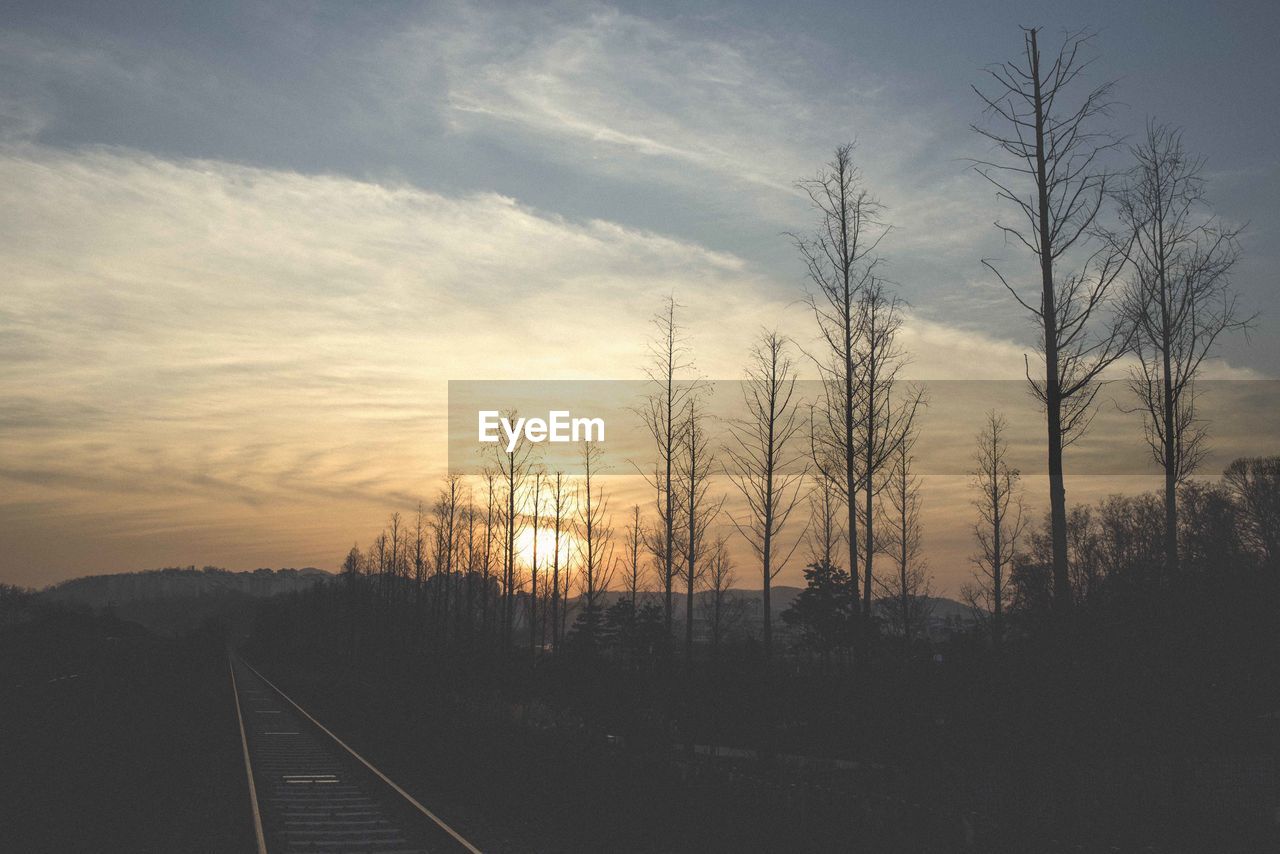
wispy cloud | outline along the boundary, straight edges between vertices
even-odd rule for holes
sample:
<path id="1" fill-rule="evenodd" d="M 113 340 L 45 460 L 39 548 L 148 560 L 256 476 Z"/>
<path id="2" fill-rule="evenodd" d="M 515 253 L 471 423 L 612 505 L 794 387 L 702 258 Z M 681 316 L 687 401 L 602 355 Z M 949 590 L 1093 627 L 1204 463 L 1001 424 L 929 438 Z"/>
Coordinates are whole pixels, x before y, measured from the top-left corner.
<path id="1" fill-rule="evenodd" d="M 445 379 L 462 376 L 603 376 L 632 368 L 641 350 L 647 316 L 661 295 L 690 287 L 694 305 L 716 302 L 731 315 L 756 309 L 738 295 L 752 284 L 738 259 L 688 243 L 603 222 L 572 223 L 489 193 L 451 198 L 410 188 L 254 169 L 208 161 L 172 162 L 137 153 L 97 150 L 74 154 L 27 146 L 0 155 L 0 177 L 12 206 L 0 232 L 0 272 L 7 280 L 0 339 L 23 342 L 25 358 L 0 363 L 0 393 L 7 414 L 0 427 L 11 464 L 0 476 L 11 482 L 2 506 L 57 497 L 65 514 L 111 501 L 125 517 L 150 493 L 230 500 L 215 514 L 237 514 L 237 503 L 268 513 L 274 504 L 324 498 L 334 519 L 347 512 L 334 499 L 345 499 L 379 515 L 386 495 L 419 495 L 442 464 Z M 24 560 L 40 561 L 39 539 L 12 531 L 29 548 Z M 283 531 L 278 553 L 310 548 Z"/>

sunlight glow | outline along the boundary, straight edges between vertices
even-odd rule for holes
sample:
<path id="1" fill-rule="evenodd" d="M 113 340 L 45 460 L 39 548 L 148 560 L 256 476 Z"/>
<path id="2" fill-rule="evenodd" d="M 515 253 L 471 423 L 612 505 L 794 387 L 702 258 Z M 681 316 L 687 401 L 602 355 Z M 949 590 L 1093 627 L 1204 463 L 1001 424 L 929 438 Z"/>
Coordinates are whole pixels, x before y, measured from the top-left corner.
<path id="1" fill-rule="evenodd" d="M 533 566 L 535 535 L 536 537 L 538 569 L 539 573 L 551 571 L 553 554 L 556 547 L 555 532 L 549 528 L 541 528 L 536 532 L 531 526 L 527 526 L 518 533 L 516 541 L 516 550 L 518 561 L 526 567 Z M 560 534 L 559 550 L 560 566 L 563 567 L 567 565 L 572 549 L 572 536 L 566 531 L 562 530 Z"/>

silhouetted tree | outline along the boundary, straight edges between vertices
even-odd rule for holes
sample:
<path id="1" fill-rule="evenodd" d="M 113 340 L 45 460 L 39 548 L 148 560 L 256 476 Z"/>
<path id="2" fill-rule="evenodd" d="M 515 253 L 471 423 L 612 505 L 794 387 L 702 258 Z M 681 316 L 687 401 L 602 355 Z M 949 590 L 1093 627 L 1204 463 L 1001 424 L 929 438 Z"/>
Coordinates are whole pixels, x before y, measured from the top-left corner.
<path id="1" fill-rule="evenodd" d="M 504 489 L 505 504 L 501 518 L 504 536 L 503 549 L 501 644 L 504 653 L 509 652 L 512 647 L 516 597 L 518 592 L 517 541 L 523 509 L 524 492 L 527 488 L 527 479 L 532 466 L 531 453 L 532 445 L 520 442 L 509 451 L 501 447 L 495 449 L 495 462 L 498 472 L 498 478 Z M 503 414 L 514 423 L 517 415 L 513 410 Z"/>
<path id="2" fill-rule="evenodd" d="M 875 497 L 884 484 L 881 472 L 900 452 L 901 446 L 911 432 L 916 413 L 924 401 L 924 391 L 918 387 L 896 400 L 894 391 L 906 357 L 896 340 L 903 321 L 900 300 L 888 293 L 882 280 L 872 275 L 867 281 L 858 298 L 858 337 L 856 345 L 860 354 L 857 376 L 857 385 L 861 398 L 856 432 L 862 471 L 863 578 L 862 582 L 863 614 L 870 618 L 874 585 L 874 556 L 879 547 L 875 533 Z"/>
<path id="3" fill-rule="evenodd" d="M 429 566 L 427 547 L 428 524 L 422 501 L 418 501 L 416 510 L 411 545 L 411 555 L 414 587 L 413 598 L 414 622 L 412 635 L 415 645 L 422 643 L 425 636 L 425 591 Z"/>
<path id="4" fill-rule="evenodd" d="M 923 555 L 920 513 L 921 506 L 919 478 L 911 473 L 913 436 L 907 435 L 899 444 L 899 450 L 888 471 L 880 509 L 882 525 L 877 536 L 879 549 L 896 563 L 895 571 L 875 580 L 880 595 L 879 610 L 886 618 L 890 632 L 903 639 L 904 648 L 909 650 L 914 639 L 924 636 L 932 608 L 930 601 L 930 581 L 926 561 Z"/>
<path id="5" fill-rule="evenodd" d="M 635 635 L 637 610 L 633 599 L 624 597 L 619 599 L 605 611 L 602 631 L 606 643 L 614 647 L 625 659 L 633 659 L 635 655 Z"/>
<path id="6" fill-rule="evenodd" d="M 1068 554 L 1073 602 L 1078 604 L 1095 600 L 1103 593 L 1105 567 L 1102 560 L 1100 535 L 1093 506 L 1088 505 L 1079 505 L 1071 507 L 1068 516 Z"/>
<path id="7" fill-rule="evenodd" d="M 975 583 L 964 586 L 963 596 L 980 620 L 988 621 L 992 644 L 999 648 L 1003 641 L 1008 577 L 1026 522 L 1023 512 L 1020 470 L 1009 465 L 1006 432 L 1007 420 L 991 409 L 978 436 L 972 485 L 979 495 L 973 502 L 979 517 L 973 529 L 980 550 L 973 558 Z"/>
<path id="8" fill-rule="evenodd" d="M 1111 83 L 1092 89 L 1074 103 L 1068 102 L 1087 64 L 1080 53 L 1090 39 L 1087 34 L 1068 35 L 1055 56 L 1045 64 L 1038 43 L 1038 28 L 1024 29 L 1024 52 L 1020 59 L 988 67 L 992 91 L 973 89 L 999 127 L 972 127 L 1007 157 L 1003 162 L 979 161 L 975 169 L 996 188 L 998 197 L 1013 204 L 1025 225 L 995 224 L 1003 234 L 1027 248 L 1038 264 L 1040 281 L 1034 296 L 1026 296 L 990 261 L 984 261 L 1018 303 L 1029 312 L 1042 335 L 1039 345 L 1044 359 L 1043 379 L 1034 379 L 1028 361 L 1027 378 L 1046 410 L 1053 580 L 1057 606 L 1065 610 L 1071 603 L 1063 449 L 1088 426 L 1101 372 L 1126 352 L 1131 335 L 1121 316 L 1103 318 L 1110 288 L 1123 268 L 1124 248 L 1093 239 L 1097 217 L 1107 193 L 1107 178 L 1098 158 L 1116 143 L 1093 127 L 1108 112 Z M 1074 271 L 1063 269 L 1076 257 L 1080 260 Z"/>
<path id="9" fill-rule="evenodd" d="M 742 601 L 731 597 L 730 591 L 735 581 L 735 573 L 725 540 L 722 536 L 716 540 L 709 550 L 705 562 L 705 570 L 703 574 L 704 591 L 699 601 L 703 621 L 706 626 L 713 656 L 718 656 L 722 643 L 743 617 Z"/>
<path id="10" fill-rule="evenodd" d="M 771 585 L 799 543 L 798 539 L 788 546 L 779 539 L 800 498 L 806 471 L 802 449 L 796 446 L 796 439 L 803 424 L 795 397 L 796 379 L 785 338 L 773 331 L 764 333 L 753 347 L 742 392 L 747 415 L 730 423 L 730 441 L 724 449 L 731 481 L 745 500 L 745 515 L 730 520 L 748 543 L 761 565 L 764 653 L 767 659 L 772 653 Z"/>
<path id="11" fill-rule="evenodd" d="M 1195 379 L 1222 332 L 1246 326 L 1228 289 L 1228 277 L 1239 256 L 1237 230 L 1227 228 L 1206 211 L 1202 158 L 1190 157 L 1183 149 L 1179 130 L 1149 122 L 1143 141 L 1130 149 L 1136 162 L 1116 194 L 1125 243 L 1131 244 L 1131 275 L 1124 299 L 1124 309 L 1135 329 L 1134 350 L 1139 366 L 1131 371 L 1130 388 L 1138 399 L 1147 441 L 1165 477 L 1165 559 L 1169 573 L 1177 573 L 1177 488 L 1203 458 L 1206 427 L 1197 415 Z"/>
<path id="12" fill-rule="evenodd" d="M 601 611 L 601 594 L 608 589 L 615 570 L 613 534 L 608 507 L 608 501 L 599 482 L 599 462 L 604 450 L 598 445 L 584 442 L 582 455 L 583 465 L 583 477 L 577 502 L 577 534 L 582 552 L 581 583 L 581 595 L 582 609 L 575 627 L 582 640 L 594 644 L 599 630 Z"/>
<path id="13" fill-rule="evenodd" d="M 638 606 L 637 601 L 643 570 L 641 554 L 647 535 L 641 521 L 639 505 L 633 505 L 631 521 L 625 532 L 626 561 L 624 571 L 626 588 L 632 608 L 633 614 Z"/>
<path id="14" fill-rule="evenodd" d="M 711 496 L 709 492 L 715 461 L 705 423 L 701 393 L 693 393 L 688 399 L 685 418 L 681 434 L 681 456 L 677 478 L 681 493 L 684 512 L 683 541 L 685 560 L 682 575 L 685 582 L 685 660 L 693 660 L 693 634 L 694 596 L 701 573 L 699 558 L 706 533 L 720 513 L 724 499 Z"/>
<path id="15" fill-rule="evenodd" d="M 804 569 L 806 586 L 781 616 L 784 623 L 796 629 L 798 647 L 817 656 L 825 669 L 829 668 L 833 654 L 850 643 L 852 628 L 852 619 L 860 605 L 859 599 L 849 593 L 852 583 L 847 572 L 830 564 L 814 563 Z"/>
<path id="16" fill-rule="evenodd" d="M 551 493 L 553 525 L 552 586 L 550 601 L 550 620 L 552 628 L 552 650 L 558 649 L 563 629 L 561 618 L 562 613 L 561 598 L 564 592 L 562 588 L 562 538 L 568 520 L 568 501 L 569 495 L 565 485 L 563 473 L 558 471 L 553 476 Z"/>
<path id="17" fill-rule="evenodd" d="M 661 567 L 664 596 L 664 619 L 669 635 L 672 629 L 673 611 L 673 588 L 676 569 L 676 530 L 679 502 L 674 481 L 680 450 L 682 425 L 691 387 L 677 379 L 677 375 L 689 368 L 688 350 L 676 317 L 678 305 L 673 297 L 668 297 L 662 310 L 652 318 L 656 334 L 649 346 L 650 363 L 645 371 L 654 389 L 642 405 L 640 413 L 655 443 L 657 454 L 653 474 L 647 478 L 656 495 L 655 507 L 658 519 L 652 542 L 652 550 Z"/>
<path id="18" fill-rule="evenodd" d="M 1256 553 L 1261 565 L 1274 572 L 1280 571 L 1280 456 L 1237 459 L 1230 464 L 1224 474 L 1224 481 L 1235 497 L 1244 521 L 1243 538 Z"/>
<path id="19" fill-rule="evenodd" d="M 1163 513 L 1161 502 L 1151 493 L 1134 496 L 1112 495 L 1101 501 L 1097 508 L 1101 557 L 1104 575 L 1109 579 L 1109 586 L 1121 585 L 1126 595 L 1149 597 L 1161 584 L 1164 572 Z"/>
<path id="20" fill-rule="evenodd" d="M 433 553 L 435 598 L 433 612 L 437 641 L 447 643 L 448 637 L 452 590 L 458 541 L 459 521 L 461 505 L 461 476 L 452 473 L 446 479 L 445 484 L 439 491 L 432 509 Z"/>
<path id="21" fill-rule="evenodd" d="M 853 143 L 838 146 L 832 161 L 811 180 L 799 182 L 818 214 L 818 225 L 811 237 L 792 236 L 803 258 L 812 290 L 806 298 L 815 315 L 823 345 L 822 352 L 812 357 L 822 377 L 825 394 L 824 416 L 827 423 L 820 436 L 837 466 L 848 517 L 846 531 L 852 583 L 849 594 L 858 602 L 857 567 L 858 556 L 857 493 L 863 474 L 855 435 L 861 391 L 858 376 L 862 356 L 858 347 L 860 315 L 858 300 L 865 287 L 874 279 L 879 262 L 875 251 L 888 228 L 881 222 L 883 207 L 862 185 L 860 172 L 852 162 Z"/>
<path id="22" fill-rule="evenodd" d="M 533 472 L 532 503 L 532 531 L 530 577 L 530 594 L 528 598 L 528 608 L 531 656 L 536 656 L 538 648 L 537 625 L 538 582 L 538 548 L 541 529 L 541 515 L 543 499 L 543 488 L 544 474 L 539 468 Z"/>
<path id="23" fill-rule="evenodd" d="M 837 565 L 840 543 L 843 535 L 839 516 L 842 491 L 840 476 L 836 473 L 837 467 L 828 446 L 818 440 L 818 426 L 811 404 L 808 421 L 809 465 L 813 475 L 808 495 L 809 515 L 806 537 L 810 562 Z"/>
<path id="24" fill-rule="evenodd" d="M 460 616 L 457 624 L 467 643 L 472 643 L 475 625 L 475 590 L 480 553 L 478 549 L 477 534 L 478 512 L 474 502 L 474 487 L 469 484 L 466 493 L 466 499 L 460 511 L 461 529 L 459 544 L 462 554 L 465 593 L 463 601 L 459 603 Z"/>
<path id="25" fill-rule="evenodd" d="M 1228 484 L 1207 483 L 1190 480 L 1180 487 L 1179 549 L 1185 558 L 1184 569 L 1193 574 L 1207 575 L 1227 569 L 1238 571 L 1248 562 L 1244 536 L 1251 526 L 1244 518 L 1236 498 Z"/>
<path id="26" fill-rule="evenodd" d="M 497 484 L 497 471 L 492 467 L 486 467 L 484 474 L 486 503 L 485 508 L 484 539 L 480 601 L 481 633 L 487 643 L 489 639 L 490 619 L 490 591 L 492 584 L 494 561 L 494 543 L 498 528 L 501 512 L 498 501 Z"/>

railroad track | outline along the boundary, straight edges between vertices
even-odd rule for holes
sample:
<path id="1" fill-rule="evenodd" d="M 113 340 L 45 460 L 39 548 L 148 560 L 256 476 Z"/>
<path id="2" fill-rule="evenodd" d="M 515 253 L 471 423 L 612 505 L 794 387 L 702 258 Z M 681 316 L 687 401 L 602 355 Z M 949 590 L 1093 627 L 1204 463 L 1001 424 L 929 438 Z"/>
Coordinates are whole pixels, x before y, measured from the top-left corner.
<path id="1" fill-rule="evenodd" d="M 366 854 L 423 854 L 441 852 L 479 852 L 477 848 L 346 744 L 248 664 L 233 656 L 229 663 L 239 722 L 259 854 L 283 854 L 290 852 L 358 852 Z"/>

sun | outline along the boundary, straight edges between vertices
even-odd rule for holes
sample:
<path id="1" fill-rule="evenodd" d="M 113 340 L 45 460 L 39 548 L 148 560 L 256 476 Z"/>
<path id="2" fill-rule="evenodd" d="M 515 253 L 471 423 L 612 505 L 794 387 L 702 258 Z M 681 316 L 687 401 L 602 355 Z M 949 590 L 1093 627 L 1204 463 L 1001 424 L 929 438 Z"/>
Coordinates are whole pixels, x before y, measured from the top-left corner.
<path id="1" fill-rule="evenodd" d="M 534 547 L 536 541 L 539 573 L 551 569 L 553 554 L 556 548 L 555 532 L 547 528 L 539 528 L 525 527 L 518 533 L 516 541 L 516 552 L 518 560 L 526 567 L 533 565 Z M 571 537 L 567 532 L 562 530 L 560 535 L 559 550 L 560 566 L 566 566 L 571 550 Z"/>

